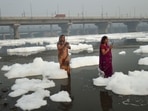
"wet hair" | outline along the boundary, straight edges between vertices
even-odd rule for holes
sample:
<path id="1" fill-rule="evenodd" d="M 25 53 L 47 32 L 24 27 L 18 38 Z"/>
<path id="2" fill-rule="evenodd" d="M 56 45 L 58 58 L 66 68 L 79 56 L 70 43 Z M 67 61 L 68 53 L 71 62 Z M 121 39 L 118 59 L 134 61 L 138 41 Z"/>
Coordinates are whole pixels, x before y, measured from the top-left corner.
<path id="1" fill-rule="evenodd" d="M 64 36 L 63 34 L 59 36 L 59 42 L 62 42 L 62 37 L 65 37 L 65 34 Z"/>
<path id="2" fill-rule="evenodd" d="M 107 36 L 103 36 L 101 40 L 101 44 L 104 44 L 106 39 L 108 39 L 108 37 Z"/>

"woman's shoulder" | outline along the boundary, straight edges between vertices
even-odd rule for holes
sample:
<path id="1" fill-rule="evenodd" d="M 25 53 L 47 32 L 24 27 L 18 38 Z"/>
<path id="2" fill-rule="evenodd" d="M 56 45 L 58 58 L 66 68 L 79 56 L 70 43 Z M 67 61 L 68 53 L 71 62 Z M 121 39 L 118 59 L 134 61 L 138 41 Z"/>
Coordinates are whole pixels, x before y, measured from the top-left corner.
<path id="1" fill-rule="evenodd" d="M 106 48 L 105 44 L 100 44 L 100 48 Z"/>

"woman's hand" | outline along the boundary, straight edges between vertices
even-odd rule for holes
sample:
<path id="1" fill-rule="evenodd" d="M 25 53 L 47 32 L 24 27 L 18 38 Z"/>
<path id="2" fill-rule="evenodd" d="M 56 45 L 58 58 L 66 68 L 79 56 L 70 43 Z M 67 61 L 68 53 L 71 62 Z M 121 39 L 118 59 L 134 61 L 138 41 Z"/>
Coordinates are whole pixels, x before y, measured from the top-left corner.
<path id="1" fill-rule="evenodd" d="M 112 49 L 113 47 L 113 45 L 110 45 L 109 48 Z"/>

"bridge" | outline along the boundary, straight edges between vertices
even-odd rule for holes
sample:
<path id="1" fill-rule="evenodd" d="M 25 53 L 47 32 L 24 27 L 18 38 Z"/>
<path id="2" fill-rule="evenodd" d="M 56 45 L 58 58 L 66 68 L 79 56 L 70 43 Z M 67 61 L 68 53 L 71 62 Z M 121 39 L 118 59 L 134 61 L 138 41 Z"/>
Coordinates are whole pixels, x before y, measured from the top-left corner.
<path id="1" fill-rule="evenodd" d="M 0 26 L 9 26 L 13 28 L 14 32 L 14 39 L 19 39 L 20 37 L 19 31 L 18 30 L 19 26 L 24 25 L 51 25 L 51 29 L 52 27 L 52 25 L 58 25 L 61 29 L 62 33 L 66 35 L 69 35 L 69 29 L 72 24 L 95 24 L 98 28 L 98 33 L 102 34 L 103 33 L 107 33 L 107 28 L 109 24 L 116 23 L 122 23 L 126 25 L 128 30 L 128 32 L 136 32 L 137 30 L 137 25 L 142 22 L 148 22 L 148 18 L 144 18 L 138 17 L 134 18 L 130 17 L 124 17 L 120 18 L 112 17 L 0 17 Z"/>

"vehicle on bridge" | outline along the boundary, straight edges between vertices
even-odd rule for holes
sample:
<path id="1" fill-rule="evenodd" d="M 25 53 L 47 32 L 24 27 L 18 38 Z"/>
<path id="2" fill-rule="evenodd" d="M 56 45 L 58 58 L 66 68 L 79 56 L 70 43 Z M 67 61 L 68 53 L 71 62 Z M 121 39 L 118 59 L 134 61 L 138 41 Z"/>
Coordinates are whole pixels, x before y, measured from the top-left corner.
<path id="1" fill-rule="evenodd" d="M 63 18 L 67 16 L 64 14 L 56 14 L 55 17 L 58 18 Z"/>

